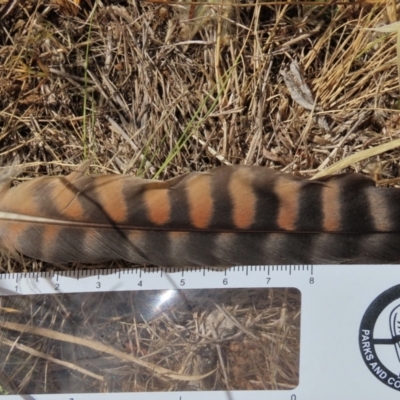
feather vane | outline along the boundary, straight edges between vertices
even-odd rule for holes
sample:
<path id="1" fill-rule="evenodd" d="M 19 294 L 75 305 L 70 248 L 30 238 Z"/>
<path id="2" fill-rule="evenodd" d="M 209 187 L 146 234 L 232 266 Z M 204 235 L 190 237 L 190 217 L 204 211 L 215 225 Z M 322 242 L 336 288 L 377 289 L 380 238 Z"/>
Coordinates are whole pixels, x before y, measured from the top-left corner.
<path id="1" fill-rule="evenodd" d="M 262 167 L 239 166 L 219 167 L 204 173 L 192 173 L 166 181 L 152 181 L 124 175 L 85 176 L 86 166 L 65 177 L 41 177 L 11 188 L 8 181 L 0 180 L 0 247 L 11 252 L 54 263 L 82 262 L 95 263 L 118 259 L 123 259 L 133 263 L 180 267 L 191 266 L 217 266 L 275 264 L 342 263 L 400 263 L 400 189 L 377 188 L 371 179 L 358 174 L 340 175 L 312 181 Z"/>

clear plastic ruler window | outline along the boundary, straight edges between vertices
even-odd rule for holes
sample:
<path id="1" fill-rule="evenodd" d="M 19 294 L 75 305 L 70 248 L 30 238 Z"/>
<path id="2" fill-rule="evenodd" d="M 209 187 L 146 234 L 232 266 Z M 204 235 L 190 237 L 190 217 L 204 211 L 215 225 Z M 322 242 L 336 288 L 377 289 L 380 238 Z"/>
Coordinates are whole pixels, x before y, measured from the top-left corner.
<path id="1" fill-rule="evenodd" d="M 391 399 L 398 398 L 400 389 L 400 281 L 400 266 L 297 266 L 236 267 L 225 271 L 202 269 L 175 270 L 165 269 L 108 270 L 34 274 L 6 274 L 0 276 L 0 393 L 10 398 L 55 399 L 114 399 L 117 392 L 120 398 L 143 397 L 157 393 L 158 398 L 175 399 L 204 398 L 205 391 L 210 398 L 255 399 L 321 399 L 354 398 L 373 399 L 380 398 Z"/>

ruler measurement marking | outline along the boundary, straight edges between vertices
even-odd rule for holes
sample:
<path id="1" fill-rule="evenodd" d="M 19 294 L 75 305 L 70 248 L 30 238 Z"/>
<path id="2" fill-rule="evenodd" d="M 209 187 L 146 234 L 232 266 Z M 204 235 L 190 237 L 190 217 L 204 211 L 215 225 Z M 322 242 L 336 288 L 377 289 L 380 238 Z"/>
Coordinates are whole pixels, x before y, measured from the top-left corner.
<path id="1" fill-rule="evenodd" d="M 324 323 L 320 327 L 317 323 L 321 318 L 319 309 L 311 299 L 335 299 L 334 286 L 330 282 L 339 282 L 342 278 L 348 282 L 354 277 L 353 267 L 357 272 L 365 271 L 357 266 L 310 265 L 301 264 L 289 265 L 280 266 L 266 265 L 261 266 L 247 265 L 220 270 L 204 267 L 186 268 L 182 270 L 174 268 L 142 268 L 122 270 L 116 268 L 100 270 L 70 271 L 42 271 L 0 274 L 0 296 L 10 296 L 2 291 L 2 287 L 15 291 L 12 295 L 23 296 L 34 294 L 41 294 L 41 289 L 46 290 L 49 295 L 60 293 L 75 293 L 80 290 L 90 294 L 96 292 L 94 282 L 101 279 L 104 292 L 116 292 L 124 290 L 169 290 L 198 288 L 216 290 L 224 288 L 261 288 L 267 291 L 271 288 L 274 292 L 276 287 L 288 288 L 297 287 L 301 292 L 301 298 L 307 300 L 301 305 L 302 326 L 302 334 L 301 355 L 307 362 L 311 360 L 309 369 L 299 366 L 302 382 L 297 388 L 278 392 L 264 391 L 268 398 L 291 400 L 307 398 L 313 394 L 315 389 L 314 380 L 320 376 L 324 384 L 318 393 L 319 398 L 324 398 L 324 389 L 328 400 L 336 399 L 333 390 L 339 384 L 335 377 L 329 379 L 318 370 L 320 365 L 313 359 L 319 357 L 314 347 L 316 328 L 319 333 L 326 331 Z M 377 264 L 372 271 L 372 266 L 361 266 L 366 269 L 365 277 L 385 278 L 371 289 L 367 287 L 363 289 L 365 307 L 382 291 L 396 284 L 388 281 L 387 274 L 381 274 Z M 161 399 L 184 399 L 189 392 L 171 393 L 153 392 Z M 233 397 L 238 400 L 243 400 L 248 396 L 261 399 L 260 391 L 244 391 L 243 395 L 233 390 Z M 87 394 L 55 394 L 54 399 L 84 400 Z M 344 349 L 338 347 L 338 353 L 343 352 L 350 366 L 353 361 L 353 355 L 347 352 L 349 345 L 344 344 Z M 144 274 L 151 273 L 142 289 L 138 287 L 138 276 L 142 277 L 142 270 Z M 186 275 L 186 284 L 181 288 L 178 283 L 185 272 L 193 272 Z M 377 382 L 365 379 L 366 389 L 362 388 L 363 393 Z M 144 400 L 148 393 L 129 393 L 139 399 Z M 222 392 L 216 392 L 217 396 L 212 395 L 211 399 L 223 400 Z M 395 278 L 400 267 L 390 270 L 391 276 Z M 346 384 L 353 390 L 349 380 L 339 382 L 344 388 Z M 113 398 L 113 393 L 104 394 L 105 399 L 109 400 Z M 365 310 L 356 310 L 359 319 Z M 340 366 L 338 358 L 334 355 L 335 366 Z M 229 283 L 223 284 L 223 276 L 228 277 Z M 59 290 L 54 289 L 54 285 L 60 280 Z M 213 272 L 203 280 L 198 279 L 206 276 L 206 271 Z M 383 386 L 377 386 L 376 393 L 382 391 Z M 315 285 L 309 285 L 314 278 L 318 281 Z M 322 362 L 327 364 L 332 361 L 321 358 Z M 346 332 L 346 337 L 350 337 L 355 332 Z M 349 316 L 353 319 L 355 314 L 350 310 Z M 128 393 L 122 393 L 121 397 L 128 398 Z M 345 313 L 345 302 L 340 305 Z M 344 373 L 340 379 L 347 379 Z M 375 398 L 381 398 L 372 391 Z M 358 345 L 351 343 L 352 349 Z M 86 281 L 79 277 L 88 277 Z M 51 278 L 46 281 L 39 278 Z M 358 357 L 355 362 L 358 369 Z M 394 395 L 386 398 L 395 399 Z M 393 351 L 393 359 L 397 355 Z M 127 276 L 120 282 L 116 281 Z M 98 399 L 104 398 L 99 394 Z M 361 366 L 358 371 L 363 371 Z M 42 394 L 37 397 L 42 399 Z M 326 296 L 325 286 L 328 292 Z M 36 287 L 33 278 L 37 283 Z"/>
<path id="2" fill-rule="evenodd" d="M 99 290 L 105 292 L 116 292 L 122 290 L 159 290 L 185 288 L 189 289 L 193 288 L 216 289 L 233 285 L 238 288 L 253 287 L 263 287 L 267 278 L 267 287 L 294 287 L 301 288 L 304 284 L 304 280 L 292 272 L 306 273 L 314 279 L 314 265 L 265 265 L 261 266 L 249 265 L 237 266 L 222 270 L 216 270 L 208 267 L 164 268 L 138 268 L 122 270 L 116 268 L 87 270 L 42 271 L 0 274 L 0 281 L 5 283 L 0 285 L 0 297 L 2 287 L 11 289 L 11 295 L 25 295 L 43 293 L 55 294 L 62 293 L 94 292 Z M 115 285 L 125 274 L 133 278 L 134 274 L 138 280 L 130 278 L 120 285 Z M 142 273 L 152 275 L 158 278 L 142 282 Z M 50 278 L 51 289 L 48 284 L 41 280 L 41 278 Z M 8 287 L 6 283 L 9 278 L 16 283 Z M 29 279 L 35 279 L 36 283 L 34 287 L 29 285 Z M 207 280 L 199 282 L 197 278 L 202 275 Z M 205 276 L 208 271 L 212 271 L 212 276 Z M 284 273 L 276 278 L 273 275 Z M 104 279 L 107 286 L 100 282 Z M 217 276 L 223 276 L 220 281 Z M 312 283 L 307 278 L 306 283 Z M 238 273 L 231 277 L 234 272 Z M 193 273 L 188 276 L 188 272 Z"/>

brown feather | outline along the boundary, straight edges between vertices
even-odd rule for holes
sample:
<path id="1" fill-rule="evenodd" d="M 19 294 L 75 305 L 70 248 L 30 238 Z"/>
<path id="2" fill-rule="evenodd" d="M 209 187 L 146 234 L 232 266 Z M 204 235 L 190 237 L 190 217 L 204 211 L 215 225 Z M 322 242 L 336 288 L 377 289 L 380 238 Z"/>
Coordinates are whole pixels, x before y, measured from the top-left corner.
<path id="1" fill-rule="evenodd" d="M 310 263 L 395 263 L 400 261 L 400 189 L 377 189 L 371 179 L 355 174 L 334 176 L 317 181 L 310 181 L 262 167 L 236 166 L 220 167 L 204 173 L 191 173 L 165 182 L 146 180 L 124 175 L 84 176 L 84 166 L 66 177 L 48 177 L 38 178 L 11 188 L 9 181 L 0 183 L 0 246 L 14 254 L 20 253 L 30 257 L 55 263 L 82 262 L 95 263 L 118 259 L 123 259 L 135 263 L 165 266 L 211 266 Z"/>

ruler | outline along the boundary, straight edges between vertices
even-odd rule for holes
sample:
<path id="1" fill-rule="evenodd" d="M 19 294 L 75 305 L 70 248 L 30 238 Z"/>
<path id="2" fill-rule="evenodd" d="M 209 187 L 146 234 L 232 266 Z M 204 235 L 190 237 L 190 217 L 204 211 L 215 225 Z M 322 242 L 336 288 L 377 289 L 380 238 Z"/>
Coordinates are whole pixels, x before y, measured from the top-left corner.
<path id="1" fill-rule="evenodd" d="M 0 391 L 11 399 L 66 399 L 70 400 L 113 399 L 132 399 L 148 399 L 156 393 L 158 398 L 167 400 L 204 399 L 205 395 L 212 399 L 283 399 L 287 400 L 398 399 L 400 388 L 400 265 L 299 265 L 269 266 L 236 267 L 222 271 L 205 268 L 179 270 L 169 269 L 94 270 L 0 275 Z"/>

